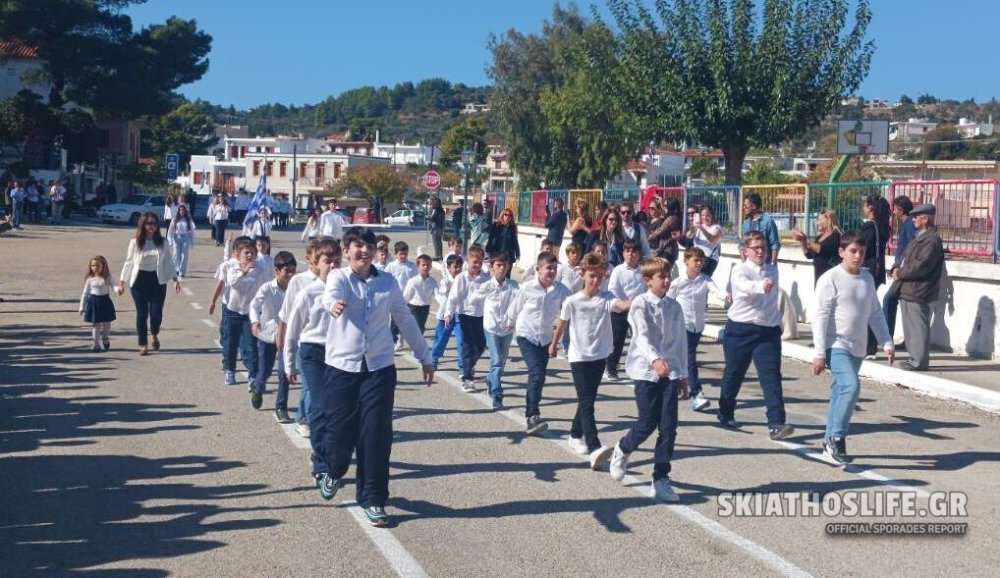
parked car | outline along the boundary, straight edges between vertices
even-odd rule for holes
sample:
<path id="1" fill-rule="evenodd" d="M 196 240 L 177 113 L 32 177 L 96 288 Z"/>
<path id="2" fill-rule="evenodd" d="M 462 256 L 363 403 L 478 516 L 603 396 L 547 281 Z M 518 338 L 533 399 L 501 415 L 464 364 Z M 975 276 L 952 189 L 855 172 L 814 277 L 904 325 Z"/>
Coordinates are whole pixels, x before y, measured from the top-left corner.
<path id="1" fill-rule="evenodd" d="M 391 226 L 395 225 L 410 226 L 424 226 L 426 217 L 425 212 L 406 209 L 399 209 L 385 219 L 385 223 Z"/>
<path id="2" fill-rule="evenodd" d="M 377 218 L 372 208 L 359 207 L 354 210 L 353 217 L 353 224 L 369 224 L 377 222 Z"/>
<path id="3" fill-rule="evenodd" d="M 104 205 L 97 211 L 97 215 L 100 220 L 111 223 L 126 223 L 133 226 L 137 225 L 141 214 L 147 212 L 152 212 L 157 215 L 159 219 L 163 219 L 165 199 L 164 195 L 144 194 L 136 194 L 125 198 L 120 202 Z"/>

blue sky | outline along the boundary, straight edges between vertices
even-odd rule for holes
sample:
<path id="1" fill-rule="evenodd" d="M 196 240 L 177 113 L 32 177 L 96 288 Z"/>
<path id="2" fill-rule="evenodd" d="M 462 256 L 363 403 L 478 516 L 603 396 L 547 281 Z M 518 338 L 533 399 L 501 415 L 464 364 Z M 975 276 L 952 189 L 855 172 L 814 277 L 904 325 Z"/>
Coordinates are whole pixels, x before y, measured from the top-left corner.
<path id="1" fill-rule="evenodd" d="M 297 105 L 314 103 L 348 89 L 366 85 L 380 86 L 437 77 L 474 86 L 487 84 L 488 37 L 512 28 L 525 32 L 536 32 L 551 14 L 553 4 L 548 0 L 505 0 L 489 2 L 474 0 L 389 0 L 375 3 L 355 0 L 285 0 L 278 2 L 247 2 L 236 0 L 152 0 L 128 10 L 136 27 L 161 22 L 172 15 L 194 20 L 214 38 L 209 70 L 201 80 L 180 89 L 189 99 L 201 98 L 217 104 L 245 108 L 271 102 Z M 874 17 L 868 31 L 877 48 L 869 75 L 859 92 L 867 98 L 894 100 L 904 93 L 915 99 L 922 92 L 942 98 L 987 100 L 1000 95 L 1000 83 L 996 74 L 997 55 L 990 29 L 1000 16 L 1000 3 L 988 0 L 871 0 Z M 577 3 L 589 12 L 590 2 Z"/>

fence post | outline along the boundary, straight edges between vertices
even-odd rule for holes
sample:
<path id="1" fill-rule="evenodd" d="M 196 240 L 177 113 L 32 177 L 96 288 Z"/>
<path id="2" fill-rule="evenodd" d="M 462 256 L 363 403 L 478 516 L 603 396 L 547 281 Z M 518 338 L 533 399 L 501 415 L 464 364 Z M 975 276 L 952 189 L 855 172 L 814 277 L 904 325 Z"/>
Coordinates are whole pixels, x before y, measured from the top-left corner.
<path id="1" fill-rule="evenodd" d="M 811 222 L 810 200 L 811 192 L 809 184 L 807 182 L 805 191 L 804 210 L 804 231 L 803 231 L 807 238 L 810 236 L 812 230 L 810 226 Z"/>

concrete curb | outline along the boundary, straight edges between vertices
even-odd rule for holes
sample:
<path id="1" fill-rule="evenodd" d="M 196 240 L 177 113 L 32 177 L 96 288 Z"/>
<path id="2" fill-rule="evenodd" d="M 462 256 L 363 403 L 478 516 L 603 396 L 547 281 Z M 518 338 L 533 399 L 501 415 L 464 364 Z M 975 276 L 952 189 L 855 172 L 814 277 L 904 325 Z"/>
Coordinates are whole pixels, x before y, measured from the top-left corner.
<path id="1" fill-rule="evenodd" d="M 936 398 L 959 401 L 993 413 L 1000 413 L 1000 393 L 983 388 L 918 372 L 909 371 L 865 360 L 861 365 L 860 376 L 892 385 L 899 386 L 917 391 Z M 813 348 L 785 341 L 782 345 L 782 356 L 812 364 L 813 359 Z M 710 324 L 705 327 L 704 336 L 717 340 L 722 327 Z"/>

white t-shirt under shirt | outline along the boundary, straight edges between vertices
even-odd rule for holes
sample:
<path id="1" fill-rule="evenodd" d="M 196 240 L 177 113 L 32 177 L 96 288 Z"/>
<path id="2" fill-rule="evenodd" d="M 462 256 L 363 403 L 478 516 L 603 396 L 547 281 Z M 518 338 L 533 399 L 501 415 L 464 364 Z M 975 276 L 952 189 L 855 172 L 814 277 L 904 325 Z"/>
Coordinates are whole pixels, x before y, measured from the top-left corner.
<path id="1" fill-rule="evenodd" d="M 611 353 L 613 342 L 610 314 L 616 297 L 608 291 L 599 291 L 595 296 L 589 297 L 583 292 L 575 293 L 564 300 L 559 316 L 560 320 L 569 321 L 570 343 L 567 353 L 569 363 L 606 359 Z"/>

